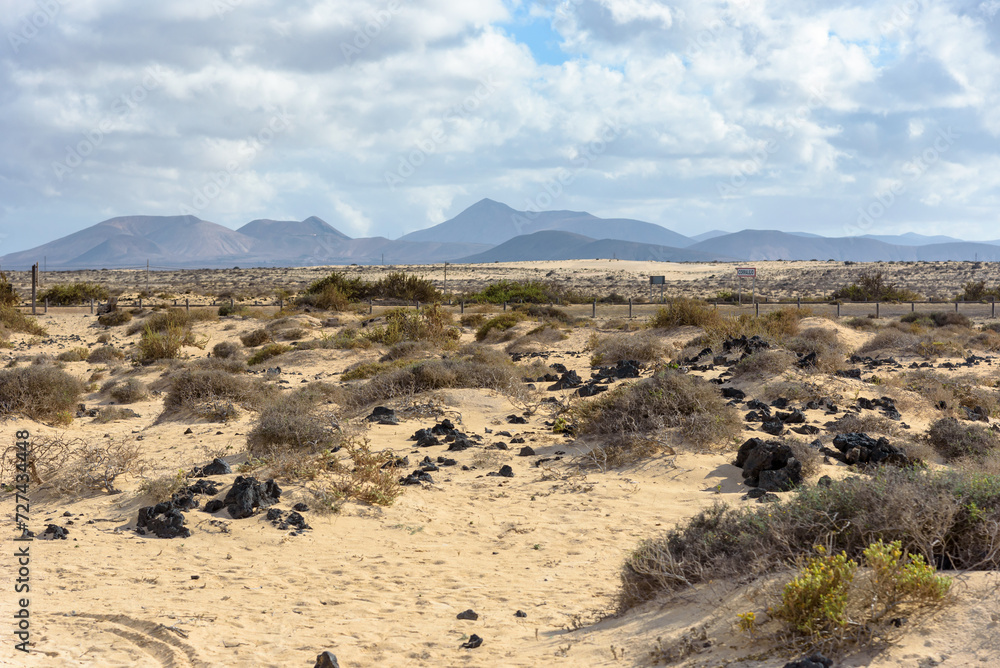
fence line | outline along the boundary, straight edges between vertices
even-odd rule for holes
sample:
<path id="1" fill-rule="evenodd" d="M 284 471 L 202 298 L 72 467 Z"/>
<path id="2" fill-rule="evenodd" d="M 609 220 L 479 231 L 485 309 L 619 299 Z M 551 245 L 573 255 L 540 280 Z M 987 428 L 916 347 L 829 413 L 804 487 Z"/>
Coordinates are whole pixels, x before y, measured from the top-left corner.
<path id="1" fill-rule="evenodd" d="M 996 301 L 963 302 L 919 301 L 895 302 L 804 301 L 798 299 L 779 301 L 759 301 L 742 305 L 730 302 L 705 302 L 716 310 L 736 314 L 752 314 L 756 316 L 785 307 L 806 308 L 838 317 L 894 317 L 918 311 L 917 307 L 932 306 L 936 308 L 921 308 L 920 312 L 932 313 L 948 310 L 978 317 L 996 318 Z M 589 307 L 591 318 L 604 317 L 648 317 L 661 308 L 672 305 L 673 301 L 655 302 L 629 300 L 624 302 L 595 301 L 579 304 L 564 304 L 551 301 L 549 305 L 570 311 L 583 311 Z M 118 308 L 148 308 L 179 307 L 188 310 L 228 306 L 232 308 L 273 308 L 280 310 L 284 308 L 284 299 L 237 304 L 234 300 L 214 300 L 210 303 L 191 304 L 189 299 L 179 300 L 145 300 L 138 298 L 129 302 L 118 301 Z M 391 308 L 420 308 L 420 302 L 397 300 L 374 301 L 368 299 L 368 314 L 374 314 L 376 307 L 380 310 Z M 497 304 L 451 300 L 445 305 L 463 315 L 466 307 L 492 306 L 504 309 L 530 305 L 525 303 Z M 46 313 L 51 309 L 70 309 L 89 308 L 90 313 L 98 312 L 103 302 L 92 300 L 88 303 L 66 306 L 50 305 L 47 299 L 43 305 L 37 305 Z M 19 304 L 20 309 L 32 309 L 30 302 Z"/>

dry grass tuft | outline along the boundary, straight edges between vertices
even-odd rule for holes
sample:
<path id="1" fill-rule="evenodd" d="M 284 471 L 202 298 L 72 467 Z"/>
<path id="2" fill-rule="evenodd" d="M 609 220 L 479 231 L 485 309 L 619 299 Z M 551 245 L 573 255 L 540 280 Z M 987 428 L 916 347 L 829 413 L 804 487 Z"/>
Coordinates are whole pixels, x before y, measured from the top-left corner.
<path id="1" fill-rule="evenodd" d="M 69 422 L 72 418 L 71 410 L 75 407 L 84 388 L 79 380 L 60 369 L 49 365 L 42 364 L 21 368 L 0 370 L 0 416 L 22 415 L 35 420 L 46 421 Z"/>
<path id="2" fill-rule="evenodd" d="M 615 334 L 598 340 L 591 358 L 591 365 L 596 366 L 614 364 L 620 361 L 633 360 L 645 365 L 651 365 L 669 359 L 666 345 L 660 337 L 648 331 L 643 331 L 636 333 L 629 333 Z"/>

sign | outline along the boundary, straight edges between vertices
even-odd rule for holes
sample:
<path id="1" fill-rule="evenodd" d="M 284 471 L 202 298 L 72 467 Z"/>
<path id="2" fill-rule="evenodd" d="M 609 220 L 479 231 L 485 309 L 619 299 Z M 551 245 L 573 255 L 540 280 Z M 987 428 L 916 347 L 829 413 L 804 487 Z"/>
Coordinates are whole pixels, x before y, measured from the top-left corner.
<path id="1" fill-rule="evenodd" d="M 737 276 L 742 277 L 755 277 L 756 273 L 756 268 L 737 268 Z"/>
<path id="2" fill-rule="evenodd" d="M 650 285 L 665 285 L 665 276 L 650 276 Z"/>

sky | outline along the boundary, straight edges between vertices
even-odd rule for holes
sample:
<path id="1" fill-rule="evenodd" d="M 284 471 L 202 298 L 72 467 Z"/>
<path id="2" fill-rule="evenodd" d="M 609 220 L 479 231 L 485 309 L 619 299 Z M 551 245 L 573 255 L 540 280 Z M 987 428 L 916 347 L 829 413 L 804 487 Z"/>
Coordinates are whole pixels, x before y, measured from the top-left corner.
<path id="1" fill-rule="evenodd" d="M 256 218 L 299 220 L 315 214 L 348 235 L 394 237 L 444 221 L 486 196 L 525 211 L 565 209 L 650 221 L 689 236 L 710 230 L 775 229 L 838 236 L 915 232 L 975 239 L 999 239 L 1000 151 L 1000 0 L 915 0 L 839 2 L 835 0 L 548 0 L 532 3 L 515 0 L 182 0 L 142 4 L 123 0 L 2 0 L 0 58 L 0 255 L 39 245 L 115 216 L 190 214 L 234 229 Z"/>

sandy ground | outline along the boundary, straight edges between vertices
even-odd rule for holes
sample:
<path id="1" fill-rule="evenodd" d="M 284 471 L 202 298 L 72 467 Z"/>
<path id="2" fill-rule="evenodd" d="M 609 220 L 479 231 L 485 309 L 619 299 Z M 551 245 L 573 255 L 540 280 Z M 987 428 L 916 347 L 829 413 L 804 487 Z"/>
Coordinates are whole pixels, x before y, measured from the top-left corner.
<path id="1" fill-rule="evenodd" d="M 125 478 L 117 495 L 64 496 L 44 488 L 32 493 L 31 524 L 36 533 L 52 522 L 69 529 L 69 540 L 31 542 L 31 628 L 34 653 L 15 653 L 9 633 L 0 654 L 0 665 L 26 666 L 312 666 L 319 651 L 333 650 L 343 666 L 648 666 L 650 653 L 693 629 L 705 628 L 712 645 L 677 664 L 692 666 L 781 666 L 792 656 L 766 656 L 735 629 L 735 613 L 762 606 L 760 590 L 715 583 L 612 617 L 622 560 L 643 539 L 654 537 L 717 501 L 748 503 L 730 444 L 705 453 L 675 442 L 677 454 L 606 472 L 579 467 L 574 443 L 544 425 L 552 416 L 540 409 L 523 425 L 507 423 L 506 416 L 521 412 L 509 399 L 483 390 L 444 390 L 432 398 L 448 410 L 443 416 L 405 419 L 400 425 L 367 427 L 374 448 L 392 448 L 412 462 L 445 454 L 445 446 L 415 449 L 409 435 L 448 416 L 466 433 L 484 435 L 484 444 L 512 439 L 495 435 L 505 429 L 536 450 L 536 457 L 517 457 L 518 444 L 507 451 L 476 449 L 448 454 L 471 469 L 441 468 L 431 485 L 406 487 L 394 505 L 385 508 L 347 501 L 338 514 L 304 513 L 313 530 L 294 536 L 275 528 L 261 515 L 235 521 L 225 513 L 187 512 L 191 538 L 166 540 L 135 533 L 137 510 L 152 501 L 139 493 L 139 478 Z M 1000 604 L 994 575 L 962 574 L 950 606 L 910 627 L 891 646 L 846 658 L 844 666 L 991 666 L 1000 654 Z M 159 421 L 164 396 L 129 406 L 141 416 L 104 425 L 81 417 L 56 428 L 19 418 L 0 423 L 0 443 L 13 443 L 15 430 L 99 440 L 109 435 L 138 438 L 152 478 L 191 469 L 221 455 L 234 464 L 241 462 L 253 413 L 225 424 L 188 419 Z M 15 334 L 0 359 L 57 353 L 77 345 L 93 346 L 103 330 L 86 310 L 54 310 L 38 319 L 50 331 L 46 338 Z M 323 350 L 288 353 L 275 362 L 283 369 L 273 382 L 289 388 L 313 379 L 331 380 L 361 357 L 375 358 L 379 352 Z M 2 496 L 5 537 L 1 614 L 9 620 L 14 608 L 12 553 L 14 498 Z M 588 354 L 580 354 L 593 329 L 586 326 L 550 348 L 549 362 L 561 362 L 589 378 Z M 257 320 L 226 319 L 196 324 L 195 331 L 210 346 L 261 326 Z M 879 396 L 870 386 L 852 379 L 826 379 L 825 391 L 843 403 L 858 395 Z M 813 317 L 801 326 L 834 328 L 851 349 L 872 335 Z M 282 481 L 281 510 L 313 499 L 304 485 Z M 914 397 L 904 418 L 918 434 L 934 416 Z M 98 365 L 72 361 L 64 368 L 86 381 Z M 141 378 L 153 384 L 164 369 L 154 366 L 139 370 Z M 504 463 L 514 468 L 514 478 L 486 477 Z M 126 348 L 135 338 L 111 329 L 113 344 Z M 846 468 L 835 462 L 821 467 L 821 474 L 844 476 Z M 88 408 L 109 402 L 95 391 L 83 399 Z M 478 649 L 459 648 L 474 633 L 484 639 Z M 479 613 L 476 621 L 457 620 L 456 615 L 469 608 Z M 684 265 L 678 272 L 711 272 L 711 266 Z M 678 349 L 697 331 L 674 333 Z M 995 379 L 995 360 L 976 372 Z M 764 383 L 744 383 L 749 399 Z M 183 354 L 195 358 L 207 353 L 191 346 Z M 309 337 L 333 331 L 316 325 Z M 227 487 L 236 474 L 215 477 Z M 810 422 L 820 424 L 827 418 L 810 414 Z"/>

